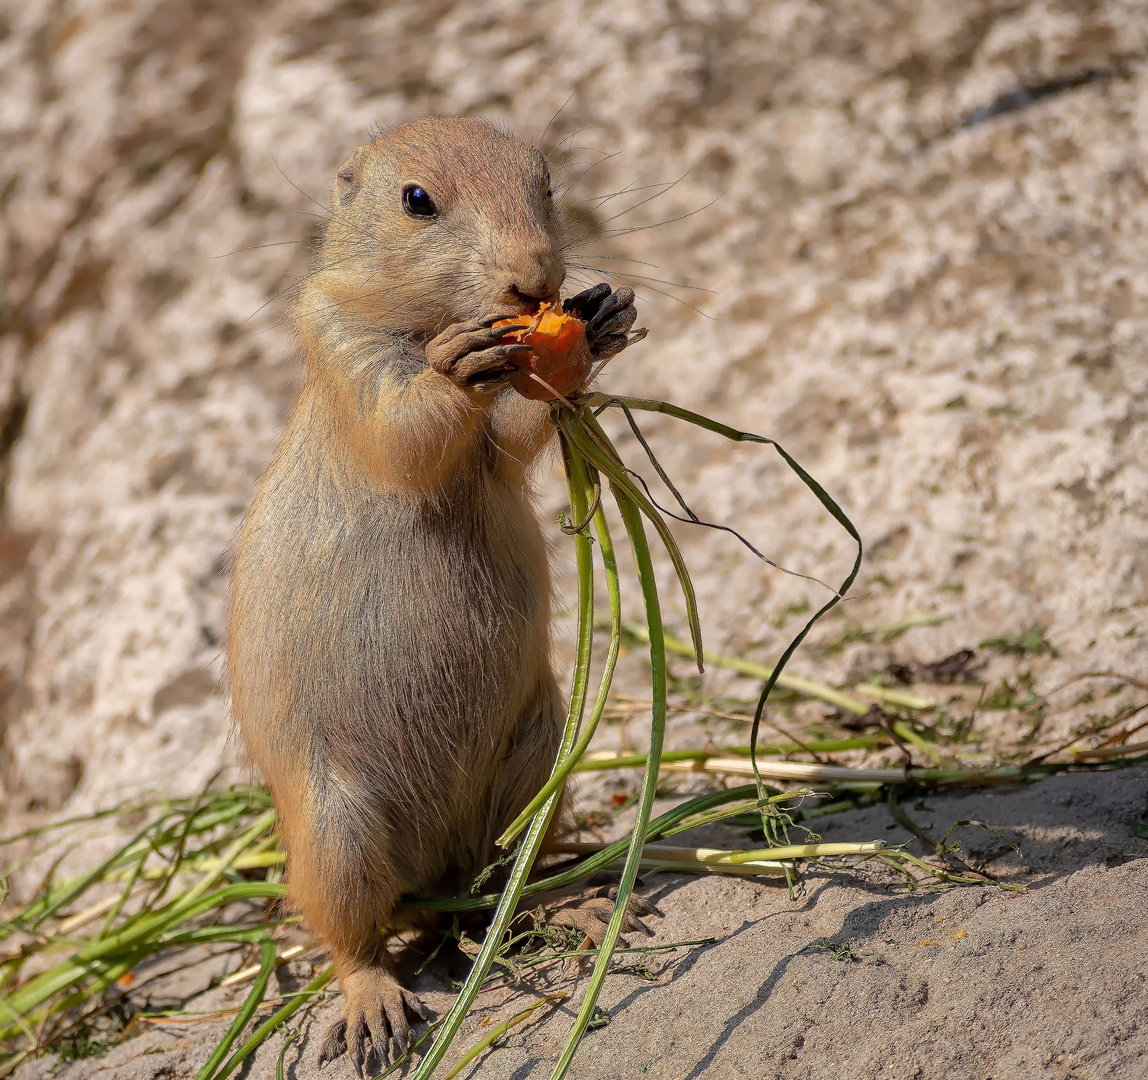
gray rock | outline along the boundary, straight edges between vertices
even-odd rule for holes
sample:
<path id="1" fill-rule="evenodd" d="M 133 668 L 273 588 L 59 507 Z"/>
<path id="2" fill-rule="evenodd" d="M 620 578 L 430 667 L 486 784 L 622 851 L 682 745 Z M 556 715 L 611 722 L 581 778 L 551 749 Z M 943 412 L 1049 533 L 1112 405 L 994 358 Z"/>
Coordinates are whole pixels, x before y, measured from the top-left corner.
<path id="1" fill-rule="evenodd" d="M 850 621 L 877 624 L 933 613 L 948 621 L 905 638 L 901 652 L 933 658 L 989 636 L 1044 625 L 1061 656 L 1040 671 L 1047 686 L 1085 669 L 1143 666 L 1137 605 L 1145 601 L 1144 371 L 1143 170 L 1147 132 L 1139 55 L 1148 23 L 1118 3 L 1078 11 L 1033 5 L 788 7 L 783 15 L 728 5 L 632 5 L 608 24 L 571 4 L 486 8 L 394 4 L 373 14 L 334 3 L 278 3 L 259 9 L 222 5 L 197 14 L 172 3 L 90 6 L 72 19 L 17 3 L 8 9 L 3 65 L 6 317 L 0 341 L 0 397 L 8 419 L 5 498 L 9 778 L 15 805 L 88 806 L 148 785 L 190 791 L 234 759 L 221 700 L 208 689 L 219 672 L 225 552 L 278 431 L 297 371 L 280 315 L 334 167 L 370 127 L 427 111 L 487 111 L 546 142 L 575 149 L 567 175 L 587 229 L 649 228 L 590 249 L 658 263 L 647 275 L 715 290 L 708 294 L 649 283 L 643 301 L 652 336 L 607 374 L 609 388 L 667 397 L 785 441 L 854 515 L 873 552 Z M 735 522 L 783 564 L 824 578 L 841 575 L 848 546 L 837 528 L 765 452 L 651 421 L 666 463 L 703 515 Z M 778 611 L 825 594 L 807 582 L 782 577 L 717 535 L 682 531 L 713 645 L 779 649 Z M 796 666 L 830 681 L 864 673 L 882 658 L 864 644 Z M 660 197 L 607 224 L 630 200 L 582 203 L 592 195 L 657 180 L 678 182 Z M 1090 71 L 1098 77 L 1044 97 L 1008 98 L 1019 87 L 1056 86 Z M 577 277 L 630 264 L 586 258 Z"/>

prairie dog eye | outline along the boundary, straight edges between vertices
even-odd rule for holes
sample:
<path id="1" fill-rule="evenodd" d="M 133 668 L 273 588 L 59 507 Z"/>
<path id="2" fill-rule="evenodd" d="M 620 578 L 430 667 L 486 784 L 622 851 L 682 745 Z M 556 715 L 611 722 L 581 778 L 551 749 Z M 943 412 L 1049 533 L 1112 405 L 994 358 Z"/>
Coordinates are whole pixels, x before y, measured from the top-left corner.
<path id="1" fill-rule="evenodd" d="M 410 183 L 403 188 L 402 197 L 402 204 L 405 211 L 413 217 L 431 218 L 436 216 L 437 208 L 432 198 L 422 186 Z"/>

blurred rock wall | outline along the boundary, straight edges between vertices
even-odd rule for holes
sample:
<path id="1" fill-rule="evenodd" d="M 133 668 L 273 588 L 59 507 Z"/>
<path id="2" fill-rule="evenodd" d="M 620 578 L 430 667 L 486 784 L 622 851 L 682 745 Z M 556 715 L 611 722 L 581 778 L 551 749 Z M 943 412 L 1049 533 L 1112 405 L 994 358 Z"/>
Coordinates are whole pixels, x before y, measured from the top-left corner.
<path id="1" fill-rule="evenodd" d="M 1100 666 L 1144 671 L 1148 591 L 1148 483 L 1145 479 L 1148 297 L 1148 4 L 1133 2 L 1032 3 L 1021 0 L 866 0 L 379 2 L 320 0 L 5 0 L 0 6 L 0 481 L 0 625 L 6 797 L 13 808 L 90 804 L 153 785 L 186 792 L 235 761 L 218 681 L 226 551 L 288 409 L 297 372 L 277 296 L 302 274 L 331 175 L 371 127 L 426 113 L 485 113 L 570 159 L 570 210 L 595 244 L 578 250 L 583 279 L 625 267 L 644 275 L 643 320 L 654 332 L 607 375 L 610 388 L 672 399 L 783 440 L 844 504 L 872 544 L 858 602 L 822 634 L 929 613 L 952 617 L 903 647 L 932 653 L 1042 624 L 1062 653 L 1049 678 Z M 699 513 L 736 522 L 787 566 L 839 580 L 849 556 L 840 533 L 767 455 L 654 422 L 649 427 Z M 820 595 L 809 583 L 780 577 L 712 536 L 683 532 L 715 647 L 777 649 L 779 612 Z M 861 678 L 886 657 L 865 643 L 795 669 L 829 679 Z M 610 221 L 646 193 L 585 202 L 604 192 L 677 180 L 656 199 Z M 690 215 L 657 229 L 614 233 Z"/>

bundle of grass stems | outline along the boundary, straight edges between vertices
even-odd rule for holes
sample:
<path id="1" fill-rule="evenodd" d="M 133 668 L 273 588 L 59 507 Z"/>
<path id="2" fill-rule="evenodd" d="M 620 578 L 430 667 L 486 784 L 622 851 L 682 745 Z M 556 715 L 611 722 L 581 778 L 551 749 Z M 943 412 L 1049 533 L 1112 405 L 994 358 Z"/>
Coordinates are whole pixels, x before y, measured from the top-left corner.
<path id="1" fill-rule="evenodd" d="M 408 906 L 451 913 L 493 908 L 488 929 L 450 1012 L 428 1028 L 388 1073 L 422 1053 L 413 1077 L 428 1080 L 446 1054 L 495 964 L 520 976 L 533 966 L 571 956 L 592 957 L 593 965 L 573 1025 L 552 1076 L 563 1077 L 597 1009 L 596 1005 L 618 944 L 639 869 L 777 875 L 792 884 L 799 862 L 845 856 L 897 865 L 912 884 L 909 866 L 941 885 L 985 884 L 988 877 L 948 858 L 944 840 L 926 860 L 880 842 L 790 844 L 787 825 L 884 799 L 901 821 L 897 792 L 940 785 L 1018 782 L 1070 767 L 1110 768 L 1120 763 L 1117 754 L 1095 764 L 1036 762 L 1029 766 L 961 767 L 939 757 L 912 718 L 936 703 L 906 692 L 868 685 L 848 693 L 785 674 L 785 664 L 815 623 L 848 592 L 862 563 L 859 533 L 834 501 L 777 443 L 661 402 L 588 393 L 555 400 L 552 408 L 569 490 L 570 519 L 562 525 L 575 547 L 578 575 L 576 658 L 561 746 L 549 780 L 498 840 L 513 859 L 501 893 L 482 893 L 483 876 L 463 897 L 408 898 Z M 280 910 L 283 855 L 275 830 L 275 810 L 264 788 L 253 786 L 208 791 L 196 799 L 138 802 L 55 824 L 5 841 L 47 842 L 21 860 L 61 852 L 42 886 L 0 928 L 10 947 L 0 958 L 0 1077 L 45 1050 L 73 1056 L 107 1047 L 88 1038 L 94 1022 L 119 1010 L 124 1038 L 143 1023 L 179 1017 L 150 1015 L 130 1004 L 149 983 L 227 952 L 239 953 L 240 968 L 224 982 L 252 981 L 250 990 L 196 1080 L 223 1080 L 276 1031 L 286 1031 L 277 1067 L 299 1030 L 290 1019 L 322 998 L 334 973 L 328 965 L 301 990 L 277 1000 L 265 1000 L 275 966 L 306 950 L 280 950 L 280 938 L 294 918 Z M 639 476 L 626 467 L 597 419 L 605 409 L 620 410 L 686 517 L 698 523 L 661 467 L 637 425 L 635 412 L 664 413 L 727 438 L 772 446 L 857 545 L 848 576 L 801 628 L 772 668 L 704 650 L 690 575 L 662 511 Z M 718 750 L 663 752 L 667 712 L 667 652 L 763 680 L 747 746 Z M 578 863 L 540 876 L 531 872 L 560 795 L 573 770 L 642 768 L 632 832 L 615 844 L 566 844 Z M 510 931 L 522 900 L 620 864 L 616 903 L 600 949 L 570 947 L 524 960 L 513 952 L 526 935 Z M 769 695 L 777 685 L 854 713 L 867 713 L 875 700 L 895 718 L 887 734 L 759 747 L 759 729 Z M 594 753 L 587 750 L 606 708 L 624 633 L 648 646 L 651 680 L 649 750 L 643 754 Z M 144 820 L 146 824 L 96 867 L 73 879 L 55 882 L 55 871 L 77 829 Z M 767 846 L 748 850 L 721 850 L 653 844 L 703 824 L 746 816 L 756 814 Z M 691 641 L 666 636 L 645 524 L 650 523 L 670 556 L 684 597 Z M 820 755 L 888 745 L 893 737 L 935 756 L 935 769 L 858 769 L 821 762 Z M 617 558 L 603 503 L 607 489 L 614 499 L 627 536 L 645 608 L 645 622 L 624 625 Z M 651 817 L 660 774 L 682 769 L 746 778 L 748 782 L 690 797 L 656 818 Z M 595 612 L 595 561 L 604 574 L 610 635 L 597 693 L 588 709 Z M 551 994 L 486 1032 L 448 1075 L 454 1075 L 510 1029 L 563 996 Z M 812 752 L 814 763 L 776 759 Z M 766 778 L 792 785 L 787 792 L 765 785 Z M 156 973 L 160 954 L 172 962 Z"/>

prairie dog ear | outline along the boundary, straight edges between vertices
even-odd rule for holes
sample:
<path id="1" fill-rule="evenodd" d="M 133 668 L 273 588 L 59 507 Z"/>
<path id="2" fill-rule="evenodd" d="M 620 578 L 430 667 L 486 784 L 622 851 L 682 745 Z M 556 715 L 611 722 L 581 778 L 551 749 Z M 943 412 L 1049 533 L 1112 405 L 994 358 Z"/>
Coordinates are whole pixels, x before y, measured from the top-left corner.
<path id="1" fill-rule="evenodd" d="M 334 209 L 342 209 L 348 205 L 361 186 L 363 163 L 370 149 L 368 144 L 357 148 L 338 170 L 336 176 L 333 187 L 333 195 Z"/>

